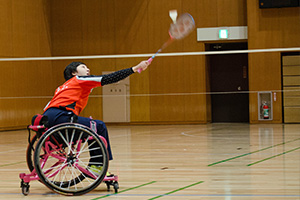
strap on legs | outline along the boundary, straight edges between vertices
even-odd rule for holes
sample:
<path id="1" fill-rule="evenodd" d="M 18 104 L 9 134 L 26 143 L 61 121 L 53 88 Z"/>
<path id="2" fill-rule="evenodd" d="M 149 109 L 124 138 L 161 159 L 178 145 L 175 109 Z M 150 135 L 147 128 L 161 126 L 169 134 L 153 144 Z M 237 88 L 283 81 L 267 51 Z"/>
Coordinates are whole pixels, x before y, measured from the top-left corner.
<path id="1" fill-rule="evenodd" d="M 90 117 L 91 121 L 90 122 L 90 127 L 96 134 L 97 132 L 97 126 L 96 122 L 91 118 L 93 117 Z"/>

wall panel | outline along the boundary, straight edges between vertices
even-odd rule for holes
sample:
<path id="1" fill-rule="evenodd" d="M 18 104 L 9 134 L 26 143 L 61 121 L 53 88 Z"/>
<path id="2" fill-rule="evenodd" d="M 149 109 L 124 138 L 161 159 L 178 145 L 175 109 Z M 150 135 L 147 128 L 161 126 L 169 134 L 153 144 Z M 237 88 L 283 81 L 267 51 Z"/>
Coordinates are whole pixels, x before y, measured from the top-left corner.
<path id="1" fill-rule="evenodd" d="M 58 0 L 52 0 L 50 5 L 51 13 L 51 26 L 50 24 L 51 30 L 52 56 L 56 56 L 83 55 L 83 42 L 82 37 L 83 39 L 82 18 L 82 2 L 77 0 L 66 0 L 62 1 Z"/>
<path id="2" fill-rule="evenodd" d="M 257 1 L 247 0 L 248 37 L 248 48 L 251 49 L 277 48 L 292 47 L 300 47 L 300 39 L 299 30 L 300 26 L 299 13 L 299 8 L 285 8 L 263 9 L 259 9 Z M 280 51 L 275 53 L 261 53 L 249 54 L 249 87 L 250 91 L 278 91 L 282 89 L 281 76 L 281 55 Z M 277 100 L 273 103 L 274 119 L 271 123 L 278 123 L 282 122 L 282 102 L 281 93 L 277 93 Z M 250 94 L 250 123 L 257 123 L 257 94 Z"/>
<path id="3" fill-rule="evenodd" d="M 130 0 L 125 2 L 119 1 L 78 1 L 72 7 L 68 7 L 69 1 L 62 2 L 52 1 L 52 39 L 54 55 L 59 55 L 63 52 L 67 52 L 72 55 L 79 55 L 81 51 L 70 50 L 69 46 L 60 44 L 61 42 L 67 44 L 83 46 L 83 55 L 98 54 L 155 53 L 168 38 L 168 31 L 171 21 L 168 10 L 177 9 L 178 13 L 189 12 L 194 16 L 197 27 L 235 25 L 245 25 L 246 21 L 245 9 L 246 1 L 240 1 L 232 0 L 228 2 L 215 0 L 211 1 L 183 0 L 144 0 L 140 1 Z M 132 76 L 130 89 L 132 94 L 131 101 L 131 121 L 155 123 L 166 122 L 203 122 L 210 121 L 210 108 L 206 109 L 210 105 L 206 95 L 196 93 L 203 93 L 207 91 L 206 61 L 204 56 L 190 56 L 188 57 L 157 57 L 146 72 Z M 177 41 L 164 50 L 164 52 L 204 51 L 204 44 L 196 42 L 196 31 L 182 41 Z M 68 15 L 60 14 L 72 8 L 81 13 L 81 18 L 77 17 L 73 19 L 81 29 L 78 34 L 83 36 L 82 40 L 71 35 L 68 22 L 72 18 Z M 115 64 L 111 63 L 107 71 L 112 71 L 135 65 L 144 58 L 134 59 L 115 59 Z M 97 108 L 93 105 L 88 105 L 86 109 L 97 115 L 92 108 Z M 59 66 L 54 66 L 54 73 L 59 73 Z M 104 66 L 97 60 L 94 64 L 99 63 L 100 72 Z M 98 8 L 105 14 L 97 13 Z M 225 7 L 228 13 L 223 11 L 222 7 Z M 63 18 L 64 22 L 58 20 Z M 63 31 L 57 29 L 61 27 Z M 193 95 L 188 93 L 198 94 Z"/>
<path id="4" fill-rule="evenodd" d="M 198 26 L 197 27 L 197 28 L 206 27 L 217 27 L 218 25 L 217 2 L 220 0 L 202 0 L 196 2 L 196 6 L 193 4 L 192 4 L 194 9 L 196 9 L 195 16 L 195 20 Z M 188 0 L 185 0 L 185 7 L 189 7 L 191 8 Z"/>
<path id="5" fill-rule="evenodd" d="M 115 53 L 117 54 L 144 53 L 148 53 L 148 0 L 129 0 L 127 1 L 116 1 L 115 6 L 115 21 L 114 25 L 115 31 L 114 33 L 115 37 L 115 45 L 116 49 Z"/>
<path id="6" fill-rule="evenodd" d="M 280 53 L 276 52 L 274 53 L 259 53 L 249 54 L 249 91 L 281 91 L 281 66 Z M 257 105 L 258 99 L 257 94 L 253 93 L 250 93 L 250 97 L 249 101 L 250 105 L 249 110 L 250 108 L 250 122 L 257 123 L 258 121 L 258 103 Z M 281 108 L 281 93 L 277 92 L 276 97 L 276 101 L 273 101 L 273 122 L 277 122 L 277 123 L 281 122 L 282 115 Z"/>
<path id="7" fill-rule="evenodd" d="M 0 32 L 0 54 L 1 56 L 10 57 L 13 55 L 12 40 L 12 1 L 0 1 L 0 11 L 1 9 L 0 16 L 0 23 L 1 27 Z"/>
<path id="8" fill-rule="evenodd" d="M 197 28 L 206 27 L 231 26 L 248 26 L 248 49 L 255 49 L 300 46 L 300 30 L 299 9 L 295 8 L 273 9 L 258 9 L 258 1 L 246 0 L 133 0 L 126 1 L 110 0 L 99 1 L 95 0 L 67 0 L 63 1 L 55 0 L 50 1 L 42 0 L 19 0 L 13 1 L 5 0 L 0 2 L 0 24 L 4 27 L 0 31 L 0 55 L 7 57 L 40 56 L 96 55 L 140 53 L 155 53 L 168 38 L 168 29 L 171 22 L 168 10 L 177 9 L 179 13 L 186 12 L 191 13 L 195 20 Z M 162 123 L 176 122 L 181 123 L 195 122 L 204 123 L 210 121 L 210 101 L 209 96 L 202 94 L 209 91 L 206 56 L 187 56 L 183 57 L 157 57 L 146 72 L 134 75 L 130 78 L 131 84 L 131 122 Z M 35 101 L 34 105 L 22 99 L 13 99 L 7 108 L 7 99 L 0 99 L 1 113 L 5 113 L 5 120 L 11 120 L 18 119 L 18 122 L 9 122 L 0 120 L 0 126 L 4 127 L 25 124 L 17 115 L 22 112 L 22 117 L 29 118 L 40 106 L 45 104 L 53 94 L 56 87 L 64 82 L 62 74 L 64 68 L 72 60 L 61 60 L 57 61 L 23 62 L 18 64 L 13 62 L 0 63 L 0 67 L 8 70 L 0 83 L 10 83 L 0 88 L 1 97 L 43 96 L 47 96 Z M 258 54 L 249 54 L 249 85 L 250 91 L 281 90 L 281 53 L 260 53 Z M 100 74 L 104 71 L 113 71 L 134 65 L 147 58 L 134 58 L 130 59 L 106 59 L 82 60 L 90 67 L 93 74 Z M 204 43 L 196 41 L 196 31 L 183 40 L 174 42 L 163 52 L 204 51 Z M 86 116 L 102 117 L 102 101 L 99 97 L 92 97 L 86 109 L 82 114 Z M 257 94 L 250 94 L 250 123 L 257 123 Z M 282 106 L 281 95 L 277 93 L 277 100 L 274 104 L 274 119 L 271 123 L 279 123 L 282 119 Z M 102 95 L 102 89 L 96 89 L 91 95 Z M 28 110 L 23 112 L 20 106 L 22 101 Z M 32 80 L 38 80 L 40 84 L 35 84 Z"/>
<path id="9" fill-rule="evenodd" d="M 92 55 L 103 54 L 105 55 L 110 54 L 114 54 L 116 47 L 114 41 L 116 32 L 118 32 L 118 28 L 115 24 L 115 1 L 105 1 L 93 0 L 91 1 L 82 1 L 82 13 L 80 13 L 82 16 L 82 25 L 77 28 L 82 28 L 83 52 L 84 55 Z M 81 42 L 76 40 L 73 42 Z"/>
<path id="10" fill-rule="evenodd" d="M 42 112 L 42 109 L 50 99 L 44 96 L 52 94 L 52 68 L 51 61 L 19 61 L 17 62 L 0 62 L 1 71 L 3 72 L 0 81 L 0 130 L 26 127 L 34 114 Z M 0 54 L 3 57 L 23 57 L 46 56 L 51 56 L 51 47 L 49 27 L 49 12 L 46 0 L 40 0 L 36 1 L 30 0 L 18 0 L 14 1 L 4 0 L 0 2 L 1 17 L 0 22 L 3 28 L 0 32 L 1 37 Z"/>
<path id="11" fill-rule="evenodd" d="M 299 47 L 300 39 L 300 11 L 299 7 L 293 7 L 295 8 L 290 8 L 280 9 L 279 24 L 280 22 L 280 29 L 282 32 L 282 46 L 285 47 Z"/>
<path id="12" fill-rule="evenodd" d="M 185 117 L 185 121 L 189 121 L 204 122 L 210 121 L 210 116 L 208 119 L 206 114 L 210 112 L 209 104 L 211 102 L 206 99 L 207 95 L 203 94 L 207 91 L 207 86 L 206 65 L 206 61 L 205 56 L 184 56 L 183 59 L 183 65 L 181 68 L 182 71 L 181 76 L 185 76 L 182 82 L 184 88 L 184 92 L 188 94 L 184 96 L 185 107 L 184 109 Z M 202 5 L 206 3 L 208 6 L 208 2 L 204 1 L 190 0 L 182 0 L 182 10 L 185 12 L 192 13 L 196 24 L 196 27 L 200 27 L 203 22 L 210 19 L 198 10 L 200 9 L 203 10 Z M 187 37 L 183 41 L 183 51 L 188 52 L 201 51 L 205 51 L 204 43 L 200 43 L 196 41 L 197 35 L 195 30 Z M 211 8 L 214 8 L 212 0 L 211 4 Z M 214 17 L 210 15 L 211 19 Z"/>
<path id="13" fill-rule="evenodd" d="M 282 81 L 283 89 L 283 99 L 284 119 L 284 123 L 300 123 L 300 111 L 299 113 L 300 107 L 300 98 L 299 94 L 300 78 L 300 56 L 294 55 L 292 56 L 283 56 L 282 59 L 282 71 L 283 83 Z"/>
<path id="14" fill-rule="evenodd" d="M 219 27 L 226 26 L 236 26 L 247 25 L 247 15 L 245 14 L 247 11 L 246 3 L 245 1 L 237 0 L 230 0 L 232 1 L 224 0 L 218 0 L 217 3 L 217 10 L 215 10 L 215 12 L 217 11 L 218 21 L 218 25 Z M 210 16 L 212 15 L 211 13 Z"/>
<path id="15" fill-rule="evenodd" d="M 284 108 L 285 118 L 285 123 L 299 123 L 300 121 L 300 107 L 286 107 Z"/>

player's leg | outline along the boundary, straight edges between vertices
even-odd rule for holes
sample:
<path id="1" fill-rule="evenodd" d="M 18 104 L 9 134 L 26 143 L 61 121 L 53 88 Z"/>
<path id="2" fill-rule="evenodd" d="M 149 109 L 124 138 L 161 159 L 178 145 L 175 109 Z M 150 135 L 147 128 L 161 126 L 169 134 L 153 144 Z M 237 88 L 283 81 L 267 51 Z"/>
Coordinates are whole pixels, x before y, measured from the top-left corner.
<path id="1" fill-rule="evenodd" d="M 73 112 L 59 109 L 57 108 L 49 108 L 49 109 L 45 111 L 43 115 L 49 116 L 48 117 L 48 123 L 49 127 L 55 126 L 55 125 L 63 123 L 70 122 L 72 117 L 74 116 Z"/>
<path id="2" fill-rule="evenodd" d="M 99 174 L 97 173 L 102 171 L 102 167 L 101 164 L 99 165 L 98 163 L 102 163 L 103 159 L 103 157 L 99 157 L 99 153 L 97 149 L 99 149 L 99 148 L 95 142 L 93 145 L 91 141 L 90 143 L 88 144 L 92 146 L 88 147 L 90 148 L 90 156 L 89 167 L 90 171 L 94 173 L 96 175 L 97 175 Z M 106 126 L 103 121 L 97 120 L 92 120 L 97 123 L 96 124 L 97 134 L 100 135 L 106 139 L 107 143 L 107 148 L 108 156 L 109 160 L 112 160 L 112 155 L 109 140 L 108 134 Z M 78 117 L 78 123 L 90 127 L 90 126 L 92 119 L 83 117 Z"/>

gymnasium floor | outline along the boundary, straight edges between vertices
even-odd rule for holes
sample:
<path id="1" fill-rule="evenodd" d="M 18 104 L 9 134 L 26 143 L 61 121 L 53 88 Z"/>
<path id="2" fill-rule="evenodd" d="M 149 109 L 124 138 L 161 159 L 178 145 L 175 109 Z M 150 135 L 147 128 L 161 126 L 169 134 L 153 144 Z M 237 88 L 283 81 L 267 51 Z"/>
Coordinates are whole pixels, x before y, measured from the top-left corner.
<path id="1" fill-rule="evenodd" d="M 71 198 L 92 200 L 101 199 L 136 199 L 141 200 L 166 199 L 242 200 L 289 200 L 300 199 L 300 124 L 245 124 L 215 123 L 217 124 L 195 125 L 119 126 L 108 126 L 115 160 L 110 163 L 110 171 L 119 175 L 119 182 L 120 186 L 119 193 L 107 192 L 105 184 L 101 184 L 98 188 L 85 195 Z M 37 181 L 30 182 L 30 193 L 27 197 L 22 195 L 20 187 L 19 172 L 28 172 L 25 157 L 28 135 L 26 130 L 1 132 L 0 148 L 0 199 L 70 199 L 70 197 L 62 196 L 54 193 Z"/>

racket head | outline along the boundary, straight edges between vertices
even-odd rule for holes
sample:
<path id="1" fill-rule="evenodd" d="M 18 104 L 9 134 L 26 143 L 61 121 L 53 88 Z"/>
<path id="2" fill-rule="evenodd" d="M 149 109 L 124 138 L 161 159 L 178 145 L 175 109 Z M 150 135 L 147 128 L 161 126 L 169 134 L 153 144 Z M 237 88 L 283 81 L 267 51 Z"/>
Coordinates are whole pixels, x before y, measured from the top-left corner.
<path id="1" fill-rule="evenodd" d="M 169 34 L 172 39 L 178 39 L 176 40 L 182 39 L 188 35 L 194 30 L 195 26 L 195 22 L 192 16 L 188 13 L 183 13 L 185 14 L 181 14 L 177 19 L 176 23 L 172 23 L 169 30 Z"/>

